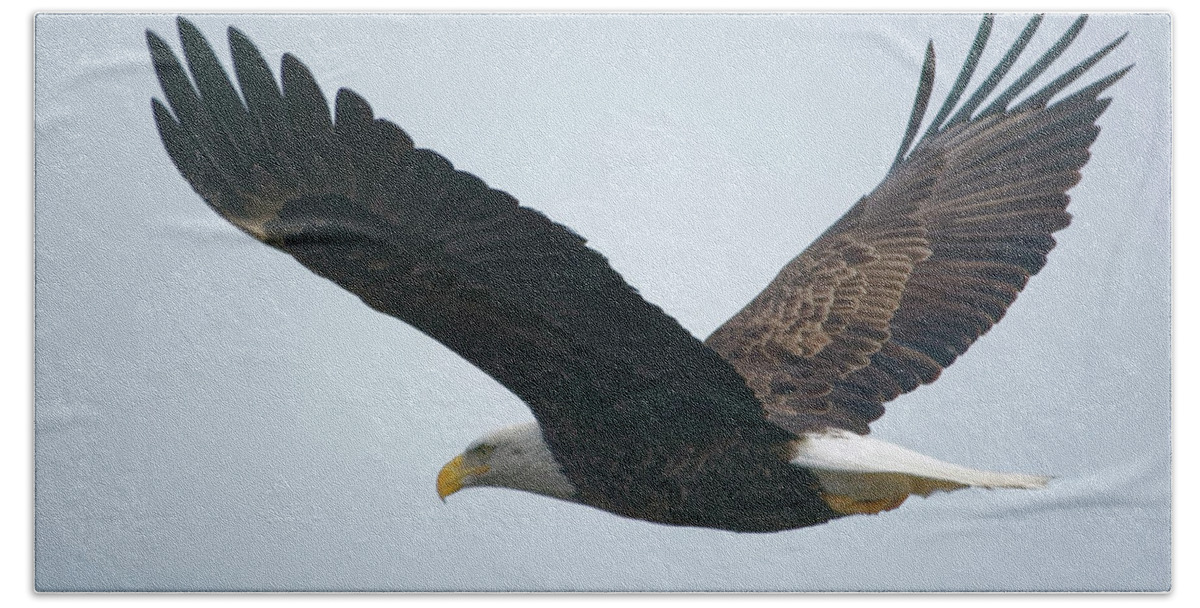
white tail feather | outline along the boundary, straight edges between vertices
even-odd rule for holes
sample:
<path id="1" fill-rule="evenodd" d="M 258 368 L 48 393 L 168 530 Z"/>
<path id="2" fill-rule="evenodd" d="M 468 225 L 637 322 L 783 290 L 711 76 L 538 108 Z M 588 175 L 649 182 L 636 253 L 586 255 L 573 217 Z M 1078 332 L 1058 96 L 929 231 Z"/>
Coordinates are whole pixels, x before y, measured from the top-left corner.
<path id="1" fill-rule="evenodd" d="M 886 505 L 880 508 L 893 508 L 911 494 L 926 496 L 936 491 L 948 491 L 967 487 L 1032 489 L 1045 487 L 1049 477 L 977 470 L 941 461 L 881 440 L 841 430 L 831 430 L 818 434 L 803 435 L 796 443 L 791 463 L 811 470 L 816 474 L 824 492 L 841 500 Z M 867 508 L 870 513 L 881 509 Z"/>

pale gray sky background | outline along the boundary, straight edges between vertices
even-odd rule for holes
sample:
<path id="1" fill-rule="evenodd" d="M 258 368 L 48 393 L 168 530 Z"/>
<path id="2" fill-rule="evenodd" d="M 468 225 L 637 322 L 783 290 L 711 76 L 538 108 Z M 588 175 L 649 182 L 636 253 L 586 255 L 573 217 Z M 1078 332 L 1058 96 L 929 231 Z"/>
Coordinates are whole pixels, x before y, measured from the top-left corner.
<path id="1" fill-rule="evenodd" d="M 1126 31 L 1130 38 L 1094 71 L 1097 77 L 1134 62 L 1138 67 L 1110 91 L 1114 99 L 1071 207 L 1076 221 L 1005 319 L 935 383 L 893 403 L 874 431 L 886 439 L 964 465 L 1056 475 L 1051 488 L 1038 492 L 964 492 L 911 501 L 894 512 L 765 536 L 664 527 L 508 490 L 473 490 L 438 502 L 432 483 L 440 465 L 483 431 L 531 417 L 506 390 L 436 343 L 236 231 L 210 212 L 171 165 L 154 132 L 148 98 L 160 95 L 143 41 L 144 28 L 176 41 L 172 16 L 43 17 L 37 23 L 37 412 L 37 576 L 41 589 L 902 590 L 1154 590 L 1170 585 L 1170 22 L 1164 17 L 1095 15 L 1054 74 Z M 940 102 L 978 25 L 978 16 L 225 16 L 194 18 L 224 58 L 226 25 L 235 24 L 255 40 L 276 70 L 281 52 L 293 51 L 309 66 L 330 98 L 339 86 L 353 88 L 425 146 L 586 236 L 643 295 L 703 337 L 757 293 L 775 272 L 882 177 L 903 132 L 925 44 L 932 37 L 938 52 Z M 990 69 L 1026 18 L 998 18 L 985 63 Z M 1017 73 L 1071 23 L 1066 15 L 1048 17 Z"/>

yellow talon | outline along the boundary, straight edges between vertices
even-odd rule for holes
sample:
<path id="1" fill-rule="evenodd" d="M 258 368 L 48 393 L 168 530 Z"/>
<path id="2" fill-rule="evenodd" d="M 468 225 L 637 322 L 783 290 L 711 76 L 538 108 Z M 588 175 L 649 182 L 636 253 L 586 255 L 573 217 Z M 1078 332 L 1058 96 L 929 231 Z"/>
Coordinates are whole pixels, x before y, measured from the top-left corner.
<path id="1" fill-rule="evenodd" d="M 907 494 L 899 497 L 892 497 L 875 500 L 859 500 L 849 496 L 824 493 L 820 496 L 832 509 L 842 514 L 875 514 L 897 508 L 906 500 Z"/>

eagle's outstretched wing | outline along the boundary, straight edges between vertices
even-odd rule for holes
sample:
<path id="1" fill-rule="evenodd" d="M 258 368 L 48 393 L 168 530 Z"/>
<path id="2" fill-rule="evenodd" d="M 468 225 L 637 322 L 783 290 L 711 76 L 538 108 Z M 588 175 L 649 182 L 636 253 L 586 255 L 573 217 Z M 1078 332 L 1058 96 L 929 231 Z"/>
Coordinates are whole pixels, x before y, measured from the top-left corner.
<path id="1" fill-rule="evenodd" d="M 705 341 L 735 366 L 763 402 L 772 421 L 796 433 L 832 425 L 866 434 L 869 423 L 883 414 L 883 403 L 932 380 L 1000 319 L 1030 277 L 1041 269 L 1055 243 L 1052 233 L 1069 225 L 1067 191 L 1077 183 L 1099 129 L 1095 123 L 1110 101 L 1098 96 L 1130 68 L 1117 71 L 1050 105 L 1049 101 L 1120 43 L 1123 35 L 1021 102 L 1011 105 L 1068 46 L 1086 21 L 1082 16 L 1033 66 L 980 110 L 1036 31 L 1041 18 L 1033 18 L 998 65 L 964 104 L 958 105 L 990 33 L 992 17 L 984 18 L 970 53 L 945 102 L 920 141 L 909 151 L 921 124 L 933 82 L 933 50 L 930 44 L 910 123 L 888 177 L 783 269 L 766 289 Z"/>
<path id="2" fill-rule="evenodd" d="M 154 99 L 153 110 L 164 145 L 182 174 L 217 213 L 256 238 L 291 255 L 308 268 L 359 296 L 368 306 L 401 319 L 443 343 L 503 384 L 529 405 L 568 475 L 597 462 L 623 463 L 639 442 L 653 442 L 668 452 L 675 440 L 681 447 L 707 433 L 787 435 L 764 421 L 761 407 L 734 368 L 658 308 L 646 302 L 579 236 L 429 151 L 414 147 L 409 135 L 389 121 L 374 118 L 366 101 L 346 89 L 338 91 L 334 116 L 308 70 L 290 54 L 283 57 L 281 90 L 255 46 L 235 28 L 228 31 L 240 96 L 200 32 L 185 19 L 178 21 L 188 71 L 159 37 L 146 32 L 155 67 L 170 108 Z"/>

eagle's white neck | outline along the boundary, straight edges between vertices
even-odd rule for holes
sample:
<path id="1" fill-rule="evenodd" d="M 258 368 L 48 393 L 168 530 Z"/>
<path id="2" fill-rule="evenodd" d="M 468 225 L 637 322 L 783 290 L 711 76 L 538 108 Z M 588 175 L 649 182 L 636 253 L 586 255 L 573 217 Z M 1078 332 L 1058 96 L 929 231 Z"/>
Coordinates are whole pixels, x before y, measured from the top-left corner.
<path id="1" fill-rule="evenodd" d="M 464 487 L 475 486 L 495 486 L 527 491 L 560 499 L 573 500 L 576 495 L 576 488 L 567 478 L 546 444 L 539 426 L 536 422 L 507 427 L 491 432 L 471 444 L 463 455 L 468 467 L 482 468 L 486 466 L 486 471 L 477 473 L 464 480 Z"/>

